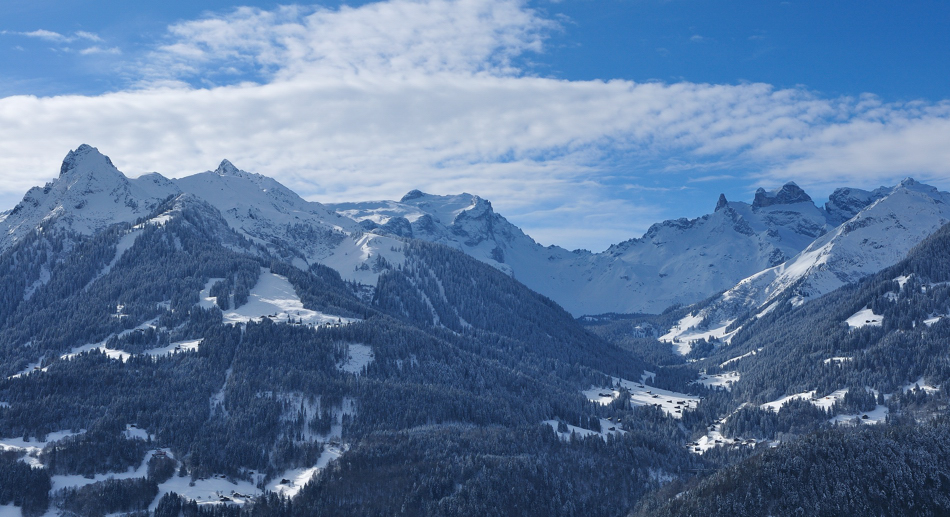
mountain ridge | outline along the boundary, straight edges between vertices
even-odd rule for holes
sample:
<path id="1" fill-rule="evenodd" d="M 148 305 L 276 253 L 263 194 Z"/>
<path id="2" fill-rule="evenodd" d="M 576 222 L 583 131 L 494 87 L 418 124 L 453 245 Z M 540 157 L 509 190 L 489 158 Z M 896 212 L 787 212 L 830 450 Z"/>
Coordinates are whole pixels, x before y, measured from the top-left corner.
<path id="1" fill-rule="evenodd" d="M 420 239 L 453 247 L 508 274 L 538 292 L 553 299 L 575 316 L 611 313 L 659 313 L 673 305 L 690 305 L 721 291 L 733 291 L 731 297 L 744 296 L 740 285 L 761 282 L 749 280 L 793 259 L 816 241 L 894 191 L 883 187 L 872 191 L 839 187 L 820 208 L 807 193 L 791 181 L 773 190 L 758 189 L 751 203 L 730 201 L 721 194 L 712 212 L 696 218 L 673 219 L 653 224 L 642 236 L 618 242 L 600 253 L 541 245 L 493 209 L 491 202 L 473 194 L 435 195 L 413 189 L 398 201 L 378 201 L 325 204 L 307 201 L 272 178 L 242 170 L 226 159 L 214 170 L 170 180 L 155 172 L 130 180 L 114 167 L 110 159 L 85 143 L 66 155 L 58 178 L 43 188 L 32 188 L 18 205 L 0 221 L 0 249 L 6 248 L 29 229 L 49 220 L 86 235 L 110 224 L 134 221 L 169 196 L 189 193 L 207 201 L 221 211 L 229 225 L 256 242 L 277 251 L 304 268 L 319 262 L 335 269 L 347 280 L 373 287 L 379 276 L 378 260 L 397 265 L 406 260 L 400 250 L 405 239 Z M 910 179 L 904 187 L 910 188 L 917 184 Z"/>

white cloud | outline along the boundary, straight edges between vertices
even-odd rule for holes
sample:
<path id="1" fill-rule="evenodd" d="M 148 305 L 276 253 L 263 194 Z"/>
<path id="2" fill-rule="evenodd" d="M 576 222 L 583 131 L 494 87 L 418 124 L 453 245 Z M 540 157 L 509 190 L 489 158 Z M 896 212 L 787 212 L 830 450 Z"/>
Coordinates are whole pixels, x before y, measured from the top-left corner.
<path id="1" fill-rule="evenodd" d="M 83 55 L 98 54 L 106 54 L 117 55 L 121 54 L 121 50 L 116 47 L 105 48 L 98 46 L 94 46 L 83 49 L 78 52 Z"/>
<path id="2" fill-rule="evenodd" d="M 51 31 L 41 29 L 39 30 L 19 33 L 20 35 L 42 39 L 50 41 L 69 41 L 69 38 L 59 33 Z"/>
<path id="3" fill-rule="evenodd" d="M 95 42 L 101 42 L 104 40 L 96 34 L 84 31 L 78 31 L 74 33 L 76 38 L 84 39 Z"/>
<path id="4" fill-rule="evenodd" d="M 2 34 L 11 35 L 18 35 L 28 37 L 41 39 L 53 42 L 70 43 L 82 39 L 95 42 L 103 42 L 101 37 L 93 33 L 85 31 L 79 31 L 75 32 L 71 35 L 66 35 L 53 31 L 42 29 L 32 31 L 22 32 L 2 31 Z"/>
<path id="5" fill-rule="evenodd" d="M 680 216 L 627 200 L 604 176 L 634 173 L 663 175 L 658 188 L 718 177 L 746 176 L 750 182 L 794 180 L 804 187 L 836 183 L 868 187 L 913 175 L 925 180 L 950 177 L 950 107 L 945 103 L 884 104 L 873 97 L 827 99 L 801 89 L 780 90 L 765 84 L 636 83 L 628 81 L 568 81 L 534 76 L 519 67 L 519 56 L 543 50 L 544 37 L 558 26 L 515 0 L 395 0 L 354 8 L 282 7 L 272 11 L 245 8 L 171 26 L 167 40 L 137 65 L 141 76 L 135 89 L 95 96 L 15 97 L 0 99 L 0 190 L 19 193 L 54 176 L 64 153 L 86 141 L 110 155 L 119 168 L 133 175 L 155 170 L 173 177 L 210 169 L 226 157 L 242 168 L 273 176 L 311 199 L 326 201 L 397 198 L 413 187 L 435 193 L 473 192 L 491 200 L 497 210 L 545 242 L 597 249 L 636 234 L 661 215 Z M 259 83 L 215 85 L 250 76 Z M 554 238 L 560 227 L 565 240 Z"/>

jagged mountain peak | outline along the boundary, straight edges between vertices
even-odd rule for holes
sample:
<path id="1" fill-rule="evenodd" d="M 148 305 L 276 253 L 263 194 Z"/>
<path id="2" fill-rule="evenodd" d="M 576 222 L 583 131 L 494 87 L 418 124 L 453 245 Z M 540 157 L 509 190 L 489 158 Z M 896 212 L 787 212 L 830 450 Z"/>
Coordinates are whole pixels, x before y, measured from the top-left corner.
<path id="1" fill-rule="evenodd" d="M 872 191 L 868 191 L 856 188 L 837 188 L 829 197 L 829 201 L 825 203 L 824 208 L 831 223 L 838 225 L 852 218 L 859 212 L 874 202 L 888 195 L 894 189 L 885 187 L 881 187 Z"/>
<path id="2" fill-rule="evenodd" d="M 719 211 L 724 208 L 728 206 L 728 202 L 724 194 L 722 193 L 721 193 L 718 200 L 714 211 L 718 212 Z"/>
<path id="3" fill-rule="evenodd" d="M 220 164 L 214 172 L 219 175 L 224 176 L 237 176 L 241 175 L 242 171 L 235 166 L 229 160 L 225 159 L 220 162 Z"/>
<path id="4" fill-rule="evenodd" d="M 909 177 L 902 180 L 893 190 L 894 191 L 903 190 L 911 192 L 916 192 L 925 194 L 933 198 L 939 197 L 940 191 L 934 186 L 924 183 L 919 182 L 912 178 Z"/>
<path id="5" fill-rule="evenodd" d="M 808 202 L 813 203 L 812 198 L 802 189 L 795 183 L 790 181 L 777 190 L 767 191 L 763 188 L 756 189 L 754 200 L 752 204 L 753 208 L 762 208 L 775 205 L 784 205 Z"/>
<path id="6" fill-rule="evenodd" d="M 19 204 L 0 223 L 0 249 L 6 249 L 44 221 L 55 221 L 56 225 L 84 234 L 90 234 L 117 222 L 130 222 L 148 213 L 163 200 L 179 191 L 170 181 L 155 172 L 139 178 L 130 179 L 117 169 L 109 158 L 88 144 L 83 144 L 68 153 L 62 163 L 59 177 L 44 186 L 30 189 Z"/>
<path id="7" fill-rule="evenodd" d="M 59 177 L 64 178 L 76 175 L 101 175 L 106 174 L 112 177 L 125 179 L 124 175 L 119 172 L 109 157 L 99 152 L 98 149 L 87 144 L 82 144 L 77 149 L 70 151 L 64 159 L 61 166 Z"/>

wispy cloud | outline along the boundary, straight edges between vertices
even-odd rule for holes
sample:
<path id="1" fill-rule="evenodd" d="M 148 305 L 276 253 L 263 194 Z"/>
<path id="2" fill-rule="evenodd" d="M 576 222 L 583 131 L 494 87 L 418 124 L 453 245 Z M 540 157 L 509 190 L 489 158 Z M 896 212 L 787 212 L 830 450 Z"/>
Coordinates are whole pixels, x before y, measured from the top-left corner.
<path id="1" fill-rule="evenodd" d="M 9 35 L 16 35 L 39 39 L 54 42 L 70 43 L 79 40 L 85 40 L 95 42 L 103 42 L 102 38 L 94 33 L 83 31 L 79 31 L 75 32 L 70 35 L 66 35 L 53 31 L 42 29 L 26 32 L 4 31 L 0 32 L 0 34 Z"/>
<path id="2" fill-rule="evenodd" d="M 687 181 L 694 183 L 731 180 L 737 179 L 737 176 L 733 175 L 725 174 L 720 175 L 711 175 L 689 178 Z"/>
<path id="3" fill-rule="evenodd" d="M 101 42 L 104 40 L 96 34 L 84 31 L 78 31 L 74 33 L 76 38 L 84 39 L 95 42 Z"/>
<path id="4" fill-rule="evenodd" d="M 41 29 L 29 32 L 8 33 L 5 30 L 5 34 L 18 34 L 23 36 L 42 39 L 50 41 L 69 41 L 69 38 L 59 33 Z"/>
<path id="5" fill-rule="evenodd" d="M 640 83 L 622 80 L 569 81 L 536 76 L 521 64 L 527 55 L 545 51 L 544 40 L 559 25 L 517 0 L 393 0 L 352 8 L 281 7 L 271 11 L 243 8 L 173 25 L 164 41 L 145 58 L 135 62 L 135 88 L 97 96 L 15 97 L 0 99 L 0 169 L 5 171 L 0 190 L 21 191 L 54 175 L 65 152 L 85 141 L 110 154 L 121 170 L 134 174 L 156 170 L 174 177 L 212 168 L 224 157 L 243 168 L 270 175 L 312 199 L 327 201 L 397 198 L 413 187 L 436 193 L 472 192 L 492 200 L 496 208 L 532 233 L 567 246 L 602 248 L 611 236 L 629 237 L 646 217 L 658 217 L 659 208 L 643 211 L 615 185 L 635 182 L 604 178 L 635 169 L 638 182 L 659 188 L 734 176 L 752 182 L 795 180 L 801 185 L 877 186 L 911 174 L 923 180 L 950 177 L 950 103 L 884 103 L 872 96 L 827 98 L 801 88 L 781 89 L 765 84 Z M 554 228 L 560 228 L 572 241 L 554 240 Z"/>
<path id="6" fill-rule="evenodd" d="M 117 55 L 121 54 L 121 50 L 117 47 L 113 47 L 105 48 L 98 46 L 94 46 L 86 48 L 80 50 L 79 53 L 84 55 L 95 54 L 108 54 Z"/>
<path id="7" fill-rule="evenodd" d="M 67 53 L 77 52 L 81 55 L 108 54 L 115 55 L 121 54 L 121 50 L 117 47 L 105 47 L 98 45 L 93 45 L 78 49 L 74 47 L 88 44 L 105 42 L 100 36 L 94 33 L 85 31 L 76 31 L 69 35 L 44 29 L 39 29 L 26 32 L 6 31 L 0 31 L 0 35 L 11 35 L 37 39 L 58 44 L 57 46 L 51 48 L 51 50 Z M 20 46 L 15 46 L 19 51 L 24 49 Z"/>

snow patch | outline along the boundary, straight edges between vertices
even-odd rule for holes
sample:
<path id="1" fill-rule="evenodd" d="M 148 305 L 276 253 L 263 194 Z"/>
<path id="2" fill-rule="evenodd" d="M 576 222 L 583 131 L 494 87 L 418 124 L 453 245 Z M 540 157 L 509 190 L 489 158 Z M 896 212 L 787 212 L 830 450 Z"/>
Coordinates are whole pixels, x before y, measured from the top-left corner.
<path id="1" fill-rule="evenodd" d="M 867 326 L 881 326 L 883 322 L 883 316 L 874 314 L 872 310 L 868 308 L 864 308 L 847 319 L 846 322 L 851 328 L 861 328 Z"/>
<path id="2" fill-rule="evenodd" d="M 619 387 L 625 388 L 631 393 L 630 400 L 633 405 L 642 406 L 657 406 L 666 414 L 674 418 L 682 418 L 682 411 L 689 409 L 695 409 L 701 399 L 697 397 L 658 388 L 611 376 L 613 387 L 607 388 L 601 388 L 593 387 L 582 392 L 590 401 L 603 405 L 608 405 L 620 395 Z"/>
<path id="3" fill-rule="evenodd" d="M 5 505 L 0 505 L 0 517 L 21 517 L 22 515 L 21 507 L 12 505 L 14 504 L 12 503 Z"/>
<path id="4" fill-rule="evenodd" d="M 918 388 L 928 393 L 934 393 L 939 391 L 939 386 L 935 386 L 925 382 L 923 376 L 915 382 L 904 385 L 901 389 L 902 392 L 906 392 L 911 391 Z"/>
<path id="5" fill-rule="evenodd" d="M 755 447 L 758 442 L 754 439 L 728 438 L 722 435 L 722 426 L 726 418 L 724 418 L 710 427 L 706 435 L 702 436 L 695 442 L 686 444 L 690 452 L 701 455 L 711 449 L 720 446 L 742 446 Z"/>
<path id="6" fill-rule="evenodd" d="M 178 353 L 197 351 L 202 339 L 195 340 L 183 341 L 172 343 L 166 346 L 152 349 L 144 351 L 143 354 L 155 357 L 170 355 Z"/>
<path id="7" fill-rule="evenodd" d="M 741 376 L 738 371 L 733 371 L 724 373 L 710 375 L 704 374 L 694 383 L 700 384 L 708 388 L 722 388 L 728 391 L 731 391 L 732 385 L 736 383 L 740 380 Z"/>
<path id="8" fill-rule="evenodd" d="M 144 429 L 140 428 L 133 424 L 128 424 L 124 432 L 125 437 L 129 439 L 139 439 L 145 441 L 152 439 L 148 432 Z"/>
<path id="9" fill-rule="evenodd" d="M 833 424 L 840 425 L 876 424 L 884 423 L 889 413 L 888 406 L 877 405 L 874 410 L 863 413 L 846 415 L 837 415 L 828 421 Z"/>
<path id="10" fill-rule="evenodd" d="M 847 357 L 841 356 L 843 357 L 833 357 L 823 360 L 823 364 L 829 364 L 833 363 L 835 364 L 847 362 L 854 360 L 852 357 Z"/>
<path id="11" fill-rule="evenodd" d="M 325 468 L 333 461 L 339 458 L 346 450 L 346 446 L 337 446 L 332 445 L 326 446 L 314 466 L 309 468 L 299 468 L 286 471 L 279 475 L 265 487 L 267 490 L 275 492 L 285 497 L 291 498 L 297 495 L 302 488 L 319 472 Z"/>
<path id="12" fill-rule="evenodd" d="M 770 402 L 759 405 L 763 409 L 770 410 L 777 413 L 781 407 L 788 401 L 800 399 L 811 400 L 814 396 L 815 390 L 786 396 Z"/>
<path id="13" fill-rule="evenodd" d="M 22 438 L 0 438 L 0 451 L 21 451 L 27 454 L 22 460 L 34 467 L 42 467 L 38 457 L 43 448 L 49 443 L 86 432 L 83 430 L 77 433 L 69 431 L 59 431 L 47 434 L 44 441 L 34 440 L 27 441 Z"/>
<path id="14" fill-rule="evenodd" d="M 602 432 L 598 432 L 567 424 L 566 425 L 568 429 L 566 432 L 558 432 L 559 420 L 545 420 L 543 423 L 550 425 L 558 435 L 561 440 L 570 440 L 572 435 L 577 437 L 584 438 L 591 436 L 599 436 L 606 441 L 609 434 L 626 434 L 626 431 L 620 428 L 620 424 L 606 419 L 599 419 Z"/>
<path id="15" fill-rule="evenodd" d="M 180 477 L 176 474 L 168 480 L 159 485 L 159 493 L 148 509 L 154 511 L 162 497 L 170 491 L 191 500 L 196 501 L 198 505 L 231 504 L 243 505 L 262 493 L 253 483 L 243 480 L 236 480 L 232 481 L 221 475 L 213 475 L 206 479 L 199 479 L 192 481 L 190 476 Z M 147 456 L 140 470 L 146 469 L 149 456 Z M 171 457 L 170 451 L 163 449 L 167 456 Z M 145 471 L 141 475 L 132 477 L 145 477 Z"/>
<path id="16" fill-rule="evenodd" d="M 251 321 L 259 321 L 266 317 L 276 322 L 287 322 L 293 320 L 302 324 L 313 325 L 348 324 L 358 321 L 357 319 L 331 315 L 304 308 L 303 303 L 286 277 L 272 273 L 269 269 L 263 267 L 256 285 L 251 289 L 247 303 L 237 308 L 223 313 L 223 322 L 227 324 L 245 324 Z M 199 303 L 202 308 L 210 308 L 215 306 L 216 298 L 210 296 L 210 288 L 218 281 L 223 280 L 216 278 L 208 281 L 205 288 L 200 294 Z"/>
<path id="17" fill-rule="evenodd" d="M 732 363 L 748 357 L 756 355 L 756 354 L 763 349 L 761 348 L 754 350 L 731 359 L 725 361 L 719 365 L 721 368 L 726 366 Z"/>
<path id="18" fill-rule="evenodd" d="M 910 278 L 910 275 L 902 275 L 897 277 L 893 280 L 896 281 L 899 285 L 899 287 L 901 290 Z"/>
<path id="19" fill-rule="evenodd" d="M 844 395 L 849 391 L 846 387 L 835 391 L 826 396 L 820 398 L 816 397 L 816 390 L 785 396 L 774 401 L 760 405 L 761 408 L 777 412 L 787 401 L 799 399 L 807 400 L 817 407 L 824 410 L 829 410 L 837 402 L 843 399 Z"/>
<path id="20" fill-rule="evenodd" d="M 337 367 L 343 371 L 359 375 L 363 370 L 367 366 L 375 359 L 374 353 L 371 346 L 363 344 L 348 344 L 346 359 Z"/>
<path id="21" fill-rule="evenodd" d="M 739 328 L 727 333 L 727 329 L 736 319 L 724 321 L 718 326 L 708 330 L 700 330 L 696 328 L 701 324 L 705 317 L 704 312 L 698 312 L 683 318 L 673 326 L 668 333 L 658 338 L 659 341 L 671 343 L 675 351 L 681 355 L 687 355 L 691 350 L 694 342 L 701 340 L 717 339 L 728 343 L 739 330 Z"/>

